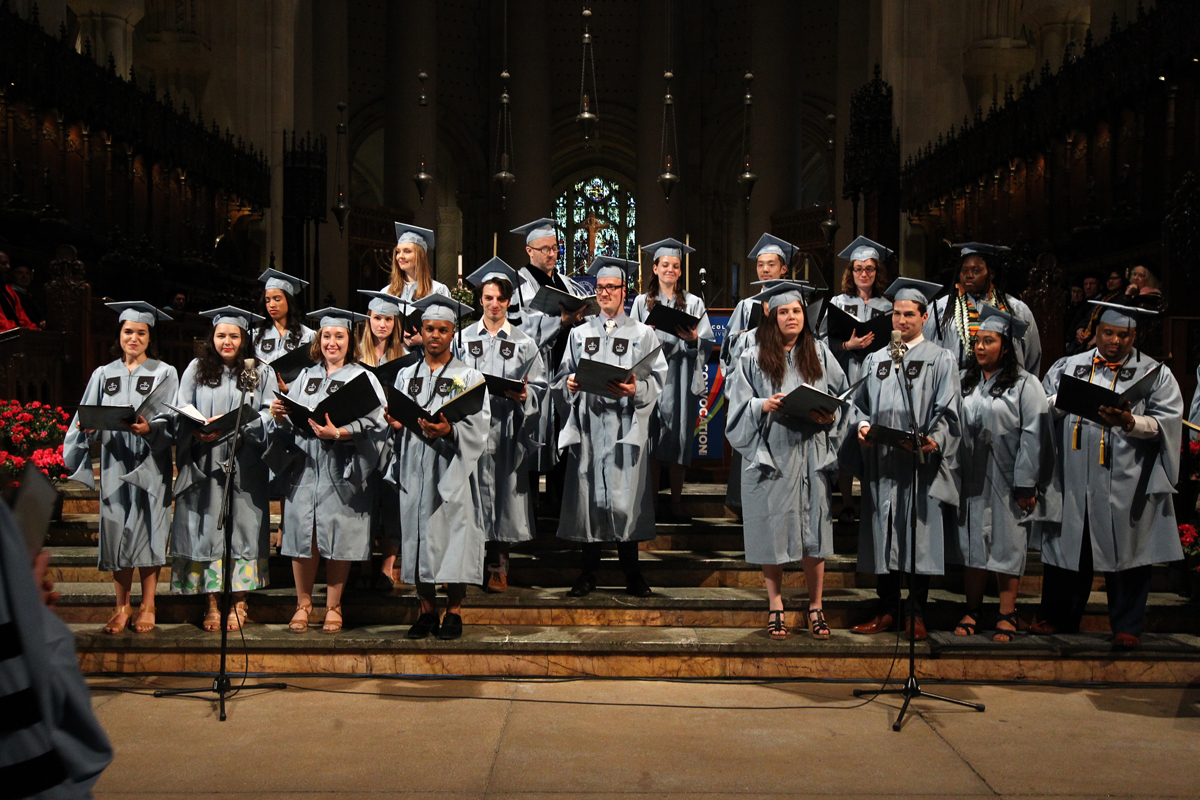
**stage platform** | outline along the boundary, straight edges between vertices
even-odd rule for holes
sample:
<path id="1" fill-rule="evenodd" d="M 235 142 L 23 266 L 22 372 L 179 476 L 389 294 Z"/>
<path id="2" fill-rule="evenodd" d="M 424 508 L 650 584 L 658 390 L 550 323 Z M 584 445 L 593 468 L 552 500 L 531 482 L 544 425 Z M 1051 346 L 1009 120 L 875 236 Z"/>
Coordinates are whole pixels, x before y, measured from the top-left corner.
<path id="1" fill-rule="evenodd" d="M 893 633 L 864 638 L 846 630 L 874 614 L 874 576 L 856 573 L 857 525 L 835 525 L 835 556 L 827 561 L 825 610 L 835 634 L 822 643 L 808 637 L 801 614 L 808 598 L 799 565 L 786 573 L 785 599 L 792 636 L 780 643 L 765 635 L 766 597 L 759 568 L 742 561 L 740 524 L 723 508 L 724 484 L 688 484 L 684 509 L 695 518 L 690 524 L 660 523 L 656 540 L 642 544 L 642 568 L 656 595 L 642 600 L 625 595 L 614 552 L 607 552 L 598 590 L 585 599 L 565 596 L 578 571 L 575 547 L 554 538 L 555 520 L 539 519 L 539 538 L 513 550 L 510 591 L 495 596 L 471 587 L 464 608 L 465 633 L 459 641 L 409 641 L 404 634 L 419 612 L 413 587 L 399 584 L 391 594 L 348 593 L 343 600 L 346 629 L 332 636 L 320 632 L 324 588 L 319 574 L 313 628 L 299 636 L 286 630 L 295 605 L 289 560 L 273 552 L 270 560 L 271 588 L 252 593 L 246 637 L 231 634 L 232 669 L 283 674 L 404 674 L 542 676 L 879 679 L 904 674 L 907 645 Z M 1050 637 L 1023 635 L 1010 644 L 992 643 L 990 627 L 973 637 L 954 637 L 952 629 L 964 610 L 960 570 L 934 580 L 926 616 L 932 638 L 917 645 L 918 673 L 928 678 L 1081 682 L 1200 683 L 1200 608 L 1183 594 L 1186 584 L 1177 568 L 1155 567 L 1146 638 L 1137 652 L 1113 653 L 1108 642 L 1103 576 L 1097 576 L 1081 634 Z M 163 568 L 156 602 L 158 630 L 109 636 L 99 629 L 112 613 L 113 591 L 108 575 L 97 571 L 95 542 L 98 510 L 95 494 L 74 483 L 64 490 L 64 517 L 51 528 L 52 572 L 62 596 L 56 611 L 75 630 L 81 665 L 87 673 L 215 672 L 220 635 L 200 630 L 204 599 L 169 595 L 169 568 Z M 1032 551 L 1017 606 L 1024 625 L 1036 612 L 1041 585 L 1041 563 Z"/>

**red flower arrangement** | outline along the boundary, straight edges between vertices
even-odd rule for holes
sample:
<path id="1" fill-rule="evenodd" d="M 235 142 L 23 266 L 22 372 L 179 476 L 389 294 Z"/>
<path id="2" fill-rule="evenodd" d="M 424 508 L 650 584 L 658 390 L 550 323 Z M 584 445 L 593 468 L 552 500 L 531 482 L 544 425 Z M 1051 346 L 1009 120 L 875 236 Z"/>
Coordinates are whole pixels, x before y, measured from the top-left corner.
<path id="1" fill-rule="evenodd" d="M 1200 556 L 1200 538 L 1195 527 L 1190 524 L 1180 524 L 1178 528 L 1180 540 L 1185 556 Z"/>
<path id="2" fill-rule="evenodd" d="M 0 400 L 0 445 L 8 445 L 0 450 L 0 473 L 16 484 L 29 459 L 54 482 L 64 482 L 67 476 L 62 450 L 62 444 L 71 417 L 61 408 L 33 401 L 24 406 L 17 400 L 5 401 Z"/>

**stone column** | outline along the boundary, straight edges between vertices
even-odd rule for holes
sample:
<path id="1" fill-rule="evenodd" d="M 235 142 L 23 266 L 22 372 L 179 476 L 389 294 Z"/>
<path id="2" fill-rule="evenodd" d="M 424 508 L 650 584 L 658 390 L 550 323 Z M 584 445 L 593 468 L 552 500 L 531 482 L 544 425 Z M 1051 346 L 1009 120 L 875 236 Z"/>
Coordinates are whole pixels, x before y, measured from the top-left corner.
<path id="1" fill-rule="evenodd" d="M 1036 62 L 1039 66 L 1048 60 L 1052 70 L 1057 71 L 1061 66 L 1066 47 L 1072 40 L 1079 43 L 1078 54 L 1082 56 L 1082 43 L 1091 19 L 1091 4 L 1085 0 L 1025 0 L 1021 16 L 1021 20 L 1027 28 L 1035 34 L 1037 53 Z"/>
<path id="2" fill-rule="evenodd" d="M 513 164 L 516 180 L 507 193 L 506 209 L 500 217 L 501 224 L 498 228 L 497 252 L 503 259 L 518 269 L 527 263 L 523 237 L 506 232 L 512 228 L 542 217 L 553 216 L 553 177 L 551 173 L 551 82 L 548 37 L 549 3 L 545 0 L 512 0 L 509 4 L 508 43 L 511 105 L 513 124 Z M 494 160 L 495 144 L 493 139 L 488 157 Z M 489 163 L 493 174 L 497 165 Z"/>
<path id="3" fill-rule="evenodd" d="M 968 28 L 971 41 L 963 57 L 963 73 L 971 108 L 981 108 L 986 116 L 993 102 L 1002 107 L 1007 88 L 1017 86 L 1024 75 L 1035 68 L 1035 51 L 1024 38 L 1021 20 L 1021 0 L 989 0 L 981 6 L 970 6 Z"/>
<path id="4" fill-rule="evenodd" d="M 73 0 L 68 4 L 78 18 L 81 38 L 91 39 L 93 53 L 98 63 L 105 64 L 110 53 L 115 61 L 117 74 L 127 77 L 133 61 L 134 28 L 145 14 L 145 0 Z"/>
<path id="5" fill-rule="evenodd" d="M 426 171 L 439 180 L 436 161 L 437 75 L 437 21 L 435 0 L 408 0 L 387 3 L 387 46 L 385 84 L 384 192 L 386 205 L 413 211 L 415 224 L 436 230 L 438 198 L 437 185 L 430 185 L 422 206 L 412 177 L 419 169 L 419 158 L 423 153 Z M 420 91 L 417 75 L 422 70 L 429 76 L 424 85 L 429 107 L 419 108 L 416 101 Z"/>
<path id="6" fill-rule="evenodd" d="M 349 297 L 351 289 L 376 287 L 349 287 L 347 233 L 339 233 L 336 219 L 331 210 L 336 201 L 337 147 L 338 102 L 349 101 L 348 68 L 348 0 L 320 0 L 312 3 L 312 46 L 311 77 L 312 97 L 310 109 L 314 134 L 326 135 L 328 143 L 328 178 L 325 210 L 328 223 L 322 226 L 320 248 L 321 282 L 319 297 L 330 291 L 346 308 L 357 309 L 356 301 L 359 296 Z M 342 181 L 348 192 L 349 184 L 347 153 L 343 151 L 340 156 Z"/>

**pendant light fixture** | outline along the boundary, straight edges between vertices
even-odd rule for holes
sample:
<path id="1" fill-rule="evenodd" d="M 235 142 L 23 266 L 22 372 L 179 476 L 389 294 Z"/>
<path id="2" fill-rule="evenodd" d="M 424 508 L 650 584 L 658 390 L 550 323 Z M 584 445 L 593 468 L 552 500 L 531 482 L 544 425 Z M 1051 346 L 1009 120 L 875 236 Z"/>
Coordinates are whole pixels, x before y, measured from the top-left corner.
<path id="1" fill-rule="evenodd" d="M 672 43 L 671 7 L 673 0 L 665 0 L 666 10 L 666 65 L 663 77 L 666 83 L 663 105 L 662 136 L 660 150 L 660 166 L 662 170 L 657 179 L 664 194 L 664 200 L 668 205 L 672 190 L 681 178 L 676 171 L 678 154 L 677 129 L 673 97 L 671 91 L 671 81 L 673 77 L 671 53 Z"/>
<path id="2" fill-rule="evenodd" d="M 749 204 L 751 194 L 758 176 L 751 171 L 751 161 L 749 147 L 749 138 L 753 100 L 751 90 L 751 84 L 754 77 L 748 68 L 744 76 L 745 90 L 743 101 L 743 133 L 742 137 L 743 171 L 737 178 L 737 183 L 742 187 L 745 203 Z"/>
<path id="3" fill-rule="evenodd" d="M 418 171 L 413 177 L 413 181 L 417 189 L 420 203 L 422 207 L 428 189 L 433 182 L 434 177 L 426 171 L 423 149 L 423 125 L 418 125 L 418 142 L 419 164 Z M 428 115 L 428 101 L 425 89 L 425 82 L 428 78 L 427 73 L 423 69 L 417 74 L 420 89 L 418 99 L 418 114 L 422 115 Z"/>
<path id="4" fill-rule="evenodd" d="M 335 151 L 335 184 L 337 195 L 337 199 L 331 210 L 339 226 L 339 233 L 344 233 L 346 220 L 350 211 L 350 207 L 346 199 L 346 188 L 342 181 L 341 170 L 347 130 L 345 119 L 347 105 L 344 101 L 337 104 L 337 108 L 339 112 L 339 122 L 337 126 L 337 141 Z"/>
<path id="5" fill-rule="evenodd" d="M 594 59 L 593 41 L 590 32 L 589 24 L 592 13 L 589 4 L 585 1 L 582 12 L 583 22 L 582 47 L 580 103 L 576 121 L 580 124 L 583 134 L 585 147 L 590 147 L 598 119 L 598 104 L 596 100 L 596 79 Z M 592 89 L 590 96 L 586 89 L 587 77 L 590 66 Z"/>
<path id="6" fill-rule="evenodd" d="M 507 66 L 507 0 L 504 1 L 503 8 L 503 21 L 502 70 L 501 74 L 502 86 L 498 119 L 496 169 L 493 179 L 500 187 L 502 209 L 506 208 L 506 191 L 515 182 L 516 178 L 512 170 L 512 124 L 507 85 L 510 75 Z"/>

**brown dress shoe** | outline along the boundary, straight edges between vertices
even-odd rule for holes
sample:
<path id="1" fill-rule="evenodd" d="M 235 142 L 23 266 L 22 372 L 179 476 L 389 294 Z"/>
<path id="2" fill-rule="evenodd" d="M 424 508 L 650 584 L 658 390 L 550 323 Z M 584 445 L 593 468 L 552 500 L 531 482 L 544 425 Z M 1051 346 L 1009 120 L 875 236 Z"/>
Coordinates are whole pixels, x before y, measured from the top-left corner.
<path id="1" fill-rule="evenodd" d="M 491 571 L 487 582 L 485 588 L 488 593 L 504 593 L 508 588 L 506 575 L 497 571 Z"/>
<path id="2" fill-rule="evenodd" d="M 1028 627 L 1028 632 L 1037 635 L 1054 635 L 1058 633 L 1057 627 L 1047 621 L 1035 619 Z"/>
<path id="3" fill-rule="evenodd" d="M 917 641 L 925 641 L 928 637 L 927 631 L 922 617 L 909 617 L 906 622 L 905 631 L 907 637 L 913 638 Z"/>
<path id="4" fill-rule="evenodd" d="M 1114 649 L 1132 649 L 1137 648 L 1140 644 L 1140 638 L 1134 635 L 1125 633 L 1118 633 L 1114 635 L 1113 646 Z"/>
<path id="5" fill-rule="evenodd" d="M 872 620 L 851 628 L 851 632 L 861 634 L 876 634 L 886 632 L 892 629 L 894 621 L 894 617 L 890 614 L 876 615 Z"/>

